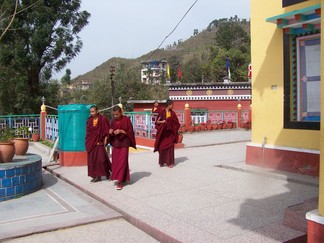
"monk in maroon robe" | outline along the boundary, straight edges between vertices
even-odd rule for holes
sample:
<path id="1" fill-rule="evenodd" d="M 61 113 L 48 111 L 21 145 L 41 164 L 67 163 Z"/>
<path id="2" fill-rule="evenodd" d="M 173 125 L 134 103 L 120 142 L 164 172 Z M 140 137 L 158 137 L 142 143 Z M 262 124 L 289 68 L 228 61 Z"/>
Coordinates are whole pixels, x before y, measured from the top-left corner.
<path id="1" fill-rule="evenodd" d="M 109 136 L 110 142 L 113 148 L 112 151 L 112 173 L 111 180 L 117 180 L 117 190 L 121 190 L 123 187 L 123 182 L 129 181 L 130 179 L 129 163 L 128 159 L 129 155 L 129 147 L 132 147 L 136 149 L 136 145 L 134 133 L 131 121 L 128 117 L 123 115 L 121 108 L 118 105 L 113 108 L 113 113 L 114 119 L 112 120 L 111 125 L 109 132 Z"/>
<path id="2" fill-rule="evenodd" d="M 105 148 L 108 142 L 109 131 L 110 127 L 108 119 L 104 116 L 98 113 L 98 108 L 95 106 L 91 106 L 90 111 L 90 116 L 87 121 L 86 128 L 86 140 L 85 144 L 88 157 L 88 176 L 93 178 L 90 182 L 96 182 L 101 181 L 101 176 L 106 176 L 109 180 L 111 165 L 107 152 Z"/>
<path id="3" fill-rule="evenodd" d="M 155 101 L 153 105 L 152 112 L 152 114 L 154 114 L 158 115 L 163 109 L 159 104 L 158 101 Z"/>
<path id="4" fill-rule="evenodd" d="M 173 100 L 167 100 L 166 104 L 167 106 L 159 115 L 156 122 L 157 126 L 157 134 L 154 147 L 154 152 L 159 151 L 159 165 L 162 167 L 165 163 L 171 169 L 174 165 L 174 145 L 178 140 L 178 131 L 180 127 L 180 124 L 176 115 L 173 109 Z"/>

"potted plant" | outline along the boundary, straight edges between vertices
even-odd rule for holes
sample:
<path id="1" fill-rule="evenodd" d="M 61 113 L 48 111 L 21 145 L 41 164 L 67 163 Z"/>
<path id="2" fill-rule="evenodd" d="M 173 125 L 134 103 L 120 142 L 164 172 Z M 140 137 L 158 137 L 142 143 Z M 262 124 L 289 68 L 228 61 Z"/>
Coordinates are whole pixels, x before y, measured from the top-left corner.
<path id="1" fill-rule="evenodd" d="M 211 123 L 211 120 L 208 120 L 206 126 L 207 130 L 209 131 L 213 129 L 213 127 Z"/>
<path id="2" fill-rule="evenodd" d="M 200 130 L 200 128 L 199 124 L 194 124 L 194 127 L 195 131 L 199 132 Z"/>
<path id="3" fill-rule="evenodd" d="M 22 126 L 15 129 L 15 137 L 13 140 L 15 148 L 15 154 L 18 155 L 25 155 L 28 150 L 29 144 L 29 138 L 28 138 L 30 134 L 28 127 L 24 126 Z"/>
<path id="4" fill-rule="evenodd" d="M 231 129 L 233 126 L 233 122 L 230 120 L 227 121 L 227 126 L 225 126 L 229 129 Z"/>
<path id="5" fill-rule="evenodd" d="M 200 122 L 200 129 L 201 131 L 205 131 L 206 129 L 206 123 L 202 122 L 201 124 Z"/>
<path id="6" fill-rule="evenodd" d="M 14 144 L 12 141 L 12 140 L 14 137 L 14 131 L 11 129 L 7 127 L 7 128 L 0 130 L 0 161 L 5 163 L 10 162 L 11 162 L 13 158 L 15 153 L 15 149 Z"/>
<path id="7" fill-rule="evenodd" d="M 183 133 L 187 132 L 187 129 L 185 125 L 184 125 L 181 127 L 180 128 Z"/>
<path id="8" fill-rule="evenodd" d="M 192 124 L 188 127 L 188 131 L 191 133 L 195 131 L 194 125 Z"/>
<path id="9" fill-rule="evenodd" d="M 35 142 L 39 142 L 40 138 L 40 136 L 38 128 L 34 128 L 32 132 L 32 140 Z"/>
<path id="10" fill-rule="evenodd" d="M 223 129 L 223 123 L 224 125 L 223 121 L 218 121 L 217 125 L 218 129 Z"/>

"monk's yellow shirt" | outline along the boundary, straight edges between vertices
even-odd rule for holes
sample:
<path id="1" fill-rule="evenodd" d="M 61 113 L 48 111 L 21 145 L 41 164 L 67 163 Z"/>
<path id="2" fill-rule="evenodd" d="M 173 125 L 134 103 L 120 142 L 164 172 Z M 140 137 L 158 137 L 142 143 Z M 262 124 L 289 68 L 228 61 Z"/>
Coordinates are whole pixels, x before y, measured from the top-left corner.
<path id="1" fill-rule="evenodd" d="M 93 125 L 94 127 L 97 126 L 98 122 L 98 118 L 94 119 L 93 120 Z"/>

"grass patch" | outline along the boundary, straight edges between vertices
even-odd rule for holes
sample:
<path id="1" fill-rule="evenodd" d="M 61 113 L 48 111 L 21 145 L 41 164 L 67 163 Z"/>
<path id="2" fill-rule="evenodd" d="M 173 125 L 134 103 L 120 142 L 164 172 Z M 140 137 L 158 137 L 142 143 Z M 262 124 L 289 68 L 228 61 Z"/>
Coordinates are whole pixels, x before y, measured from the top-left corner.
<path id="1" fill-rule="evenodd" d="M 54 142 L 47 140 L 40 140 L 40 144 L 41 143 L 46 146 L 52 148 L 53 148 L 54 144 Z"/>

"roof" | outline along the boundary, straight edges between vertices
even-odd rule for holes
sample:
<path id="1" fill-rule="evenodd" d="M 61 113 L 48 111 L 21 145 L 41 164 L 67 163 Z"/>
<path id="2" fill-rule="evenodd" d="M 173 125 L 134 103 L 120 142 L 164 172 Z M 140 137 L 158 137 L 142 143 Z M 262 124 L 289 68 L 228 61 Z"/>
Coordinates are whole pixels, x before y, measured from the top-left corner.
<path id="1" fill-rule="evenodd" d="M 272 17 L 266 18 L 266 22 L 278 24 L 277 25 L 278 28 L 283 28 L 286 33 L 296 34 L 316 29 L 320 29 L 321 17 L 321 4 L 316 5 L 305 8 L 296 10 L 282 14 L 276 15 Z"/>
<path id="2" fill-rule="evenodd" d="M 132 103 L 143 104 L 153 104 L 156 100 L 128 100 L 127 103 L 132 104 Z M 158 100 L 157 99 L 158 103 L 166 103 L 166 100 Z"/>

